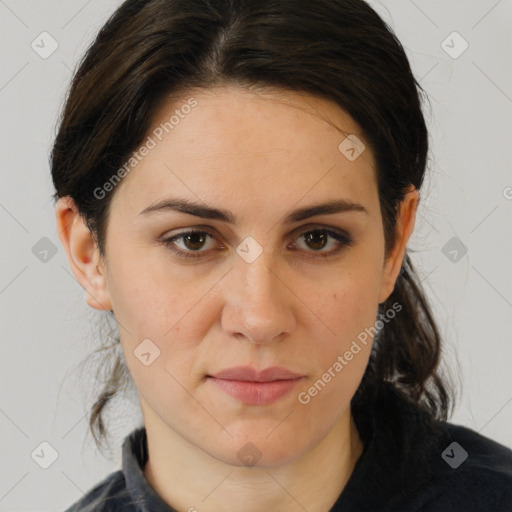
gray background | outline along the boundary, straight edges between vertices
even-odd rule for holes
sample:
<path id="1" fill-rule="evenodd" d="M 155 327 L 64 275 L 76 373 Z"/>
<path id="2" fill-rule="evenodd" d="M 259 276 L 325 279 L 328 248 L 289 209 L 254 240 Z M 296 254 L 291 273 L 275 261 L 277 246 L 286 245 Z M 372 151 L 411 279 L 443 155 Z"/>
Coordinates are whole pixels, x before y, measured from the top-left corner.
<path id="1" fill-rule="evenodd" d="M 87 307 L 81 287 L 74 281 L 56 233 L 48 157 L 60 107 L 73 70 L 89 42 L 120 2 L 99 0 L 0 0 L 1 52 L 0 100 L 1 154 L 0 225 L 2 235 L 0 282 L 1 337 L 2 341 L 0 422 L 1 446 L 0 511 L 61 511 L 120 465 L 120 440 L 142 421 L 133 390 L 129 400 L 116 402 L 112 408 L 113 451 L 109 460 L 99 454 L 87 432 L 86 413 L 94 393 L 90 367 L 79 374 L 80 362 L 96 346 L 98 313 Z M 511 117 L 512 104 L 511 49 L 512 2 L 508 0 L 395 0 L 371 3 L 392 26 L 408 52 L 415 73 L 430 96 L 432 109 L 427 115 L 432 137 L 431 170 L 424 188 L 415 232 L 409 245 L 446 340 L 444 365 L 457 373 L 458 406 L 452 419 L 512 448 L 512 228 Z M 34 40 L 43 52 L 40 33 L 47 31 L 59 47 L 45 60 L 30 46 Z M 40 443 L 47 442 L 57 451 L 57 459 L 45 470 L 39 465 L 51 462 L 51 450 Z M 45 38 L 44 51 L 51 49 L 50 40 Z M 41 251 L 54 245 L 57 253 Z M 465 40 L 469 46 L 460 56 Z M 461 243 L 468 249 L 462 256 Z"/>

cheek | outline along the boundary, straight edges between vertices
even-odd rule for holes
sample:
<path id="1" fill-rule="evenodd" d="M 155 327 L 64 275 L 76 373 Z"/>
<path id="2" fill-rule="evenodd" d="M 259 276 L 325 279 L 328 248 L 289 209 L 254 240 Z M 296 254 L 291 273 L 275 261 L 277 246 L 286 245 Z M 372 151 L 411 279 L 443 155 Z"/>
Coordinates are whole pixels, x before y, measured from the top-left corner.
<path id="1" fill-rule="evenodd" d="M 203 279 L 183 271 L 176 264 L 172 265 L 162 254 L 152 258 L 147 250 L 138 256 L 135 252 L 131 258 L 122 257 L 119 253 L 111 258 L 115 263 L 109 277 L 109 290 L 117 320 L 125 327 L 127 338 L 132 337 L 134 342 L 141 338 L 164 339 L 170 331 L 179 332 L 184 321 L 190 314 L 194 315 L 196 306 L 208 293 L 212 286 L 211 279 Z"/>
<path id="2" fill-rule="evenodd" d="M 297 401 L 300 408 L 304 408 L 304 421 L 310 423 L 309 428 L 313 429 L 319 416 L 326 425 L 335 421 L 349 405 L 366 369 L 371 351 L 378 304 L 376 300 L 374 288 L 354 287 L 348 286 L 330 294 L 331 300 L 320 308 L 322 318 L 329 328 L 325 337 L 318 339 L 318 330 L 312 326 L 310 335 L 316 343 L 308 348 L 308 357 L 314 368 L 310 379 L 298 390 Z"/>
<path id="3" fill-rule="evenodd" d="M 359 264 L 351 267 L 346 266 L 343 272 L 333 273 L 334 277 L 322 294 L 317 294 L 314 308 L 319 317 L 309 324 L 309 337 L 316 342 L 309 347 L 311 361 L 316 361 L 315 378 L 318 383 L 311 391 L 311 396 L 323 395 L 317 402 L 335 401 L 339 403 L 344 401 L 349 402 L 366 368 L 372 345 L 378 309 L 379 269 L 378 264 L 367 262 L 360 260 Z"/>
<path id="4" fill-rule="evenodd" d="M 212 288 L 216 280 L 214 276 L 202 278 L 192 278 L 191 273 L 170 271 L 168 261 L 164 258 L 166 266 L 160 261 L 148 262 L 148 258 L 121 258 L 118 250 L 109 278 L 109 289 L 121 337 L 126 363 L 136 385 L 143 394 L 151 394 L 151 402 L 161 400 L 167 404 L 172 396 L 179 400 L 183 391 L 178 382 L 188 387 L 195 385 L 200 371 L 196 368 L 202 346 L 200 342 L 204 339 L 214 320 L 212 302 Z"/>
<path id="5" fill-rule="evenodd" d="M 322 329 L 323 332 L 327 332 L 333 340 L 333 344 L 339 349 L 345 344 L 375 324 L 378 307 L 378 295 L 380 287 L 380 278 L 377 266 L 362 263 L 358 265 L 334 275 L 328 287 L 318 298 L 315 308 L 318 312 L 319 317 L 328 329 Z"/>
<path id="6" fill-rule="evenodd" d="M 372 345 L 378 305 L 373 293 L 351 293 L 347 290 L 346 292 L 333 294 L 328 317 L 326 308 L 322 310 L 329 326 L 329 334 L 316 345 L 316 359 L 319 363 L 316 376 L 333 389 L 338 388 L 336 392 L 350 399 L 352 393 L 362 377 L 368 361 Z"/>

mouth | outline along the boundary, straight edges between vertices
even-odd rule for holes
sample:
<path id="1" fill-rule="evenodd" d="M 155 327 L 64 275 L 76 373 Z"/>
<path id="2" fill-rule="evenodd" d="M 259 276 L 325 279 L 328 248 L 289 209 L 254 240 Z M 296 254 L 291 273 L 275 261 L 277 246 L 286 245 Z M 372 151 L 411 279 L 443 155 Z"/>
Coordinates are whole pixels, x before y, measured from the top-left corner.
<path id="1" fill-rule="evenodd" d="M 232 397 L 248 405 L 266 405 L 274 402 L 285 395 L 291 392 L 293 389 L 305 376 L 288 370 L 281 367 L 272 367 L 259 371 L 251 367 L 236 367 L 223 370 L 213 375 L 206 376 L 216 387 Z"/>

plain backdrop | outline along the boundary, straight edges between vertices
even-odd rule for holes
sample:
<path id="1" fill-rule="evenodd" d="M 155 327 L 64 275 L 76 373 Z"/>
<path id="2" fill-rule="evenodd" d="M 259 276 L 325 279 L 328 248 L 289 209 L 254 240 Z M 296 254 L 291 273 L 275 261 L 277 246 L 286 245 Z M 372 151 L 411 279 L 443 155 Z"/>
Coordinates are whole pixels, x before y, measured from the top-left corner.
<path id="1" fill-rule="evenodd" d="M 75 65 L 98 30 L 120 2 L 112 0 L 0 0 L 1 74 L 0 78 L 1 136 L 0 226 L 1 232 L 0 301 L 2 353 L 1 364 L 0 440 L 1 446 L 0 511 L 62 511 L 120 465 L 120 442 L 142 419 L 133 393 L 111 407 L 113 446 L 111 458 L 104 458 L 96 449 L 87 430 L 86 412 L 94 395 L 90 369 L 79 374 L 80 361 L 96 347 L 98 314 L 87 307 L 83 291 L 72 275 L 56 233 L 49 166 L 49 152 L 56 130 L 58 115 Z M 430 108 L 426 110 L 431 136 L 430 172 L 424 187 L 415 231 L 409 246 L 438 319 L 445 342 L 444 366 L 454 373 L 458 392 L 457 406 L 451 421 L 471 428 L 512 448 L 512 200 L 511 145 L 512 78 L 511 74 L 512 6 L 511 0 L 394 0 L 370 3 L 393 28 L 407 51 L 413 70 L 430 97 Z"/>

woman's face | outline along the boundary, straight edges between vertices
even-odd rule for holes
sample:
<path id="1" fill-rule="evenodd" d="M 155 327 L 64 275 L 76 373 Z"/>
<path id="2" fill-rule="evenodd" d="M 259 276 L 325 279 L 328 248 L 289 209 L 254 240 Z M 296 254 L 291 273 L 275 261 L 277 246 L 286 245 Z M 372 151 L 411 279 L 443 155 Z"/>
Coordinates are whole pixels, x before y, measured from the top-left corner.
<path id="1" fill-rule="evenodd" d="M 140 160 L 118 186 L 112 201 L 106 242 L 105 291 L 117 319 L 126 362 L 137 387 L 145 420 L 172 430 L 186 441 L 226 463 L 241 465 L 247 460 L 270 466 L 292 461 L 317 445 L 349 412 L 350 401 L 367 366 L 378 305 L 390 295 L 402 261 L 384 260 L 384 239 L 373 154 L 368 146 L 364 151 L 353 136 L 365 142 L 359 126 L 337 106 L 311 96 L 269 90 L 261 94 L 233 88 L 218 88 L 192 94 L 161 109 L 145 141 L 147 149 L 139 152 Z M 257 371 L 276 366 L 293 373 L 297 379 L 279 371 L 261 375 L 274 382 L 254 382 L 255 376 L 228 371 L 235 367 L 250 367 Z M 197 207 L 195 215 L 178 211 L 170 204 L 177 201 Z M 338 201 L 350 206 L 324 214 L 322 205 Z M 180 237 L 189 230 L 197 233 Z"/>

